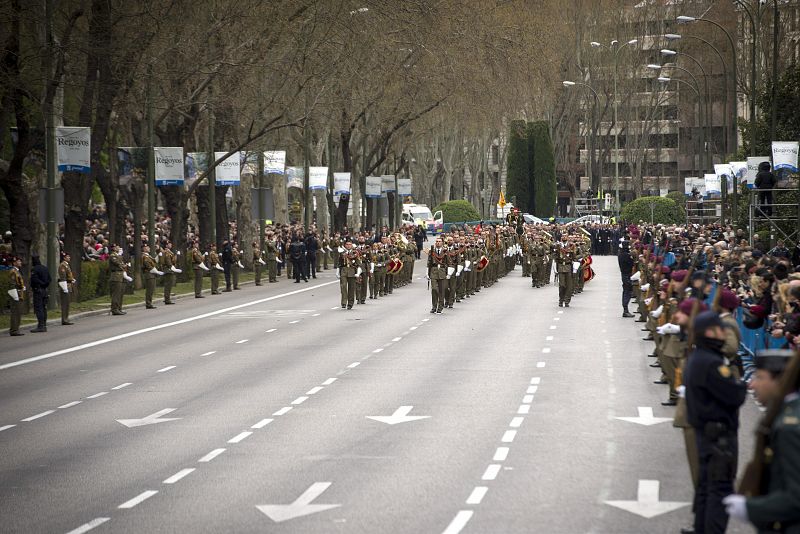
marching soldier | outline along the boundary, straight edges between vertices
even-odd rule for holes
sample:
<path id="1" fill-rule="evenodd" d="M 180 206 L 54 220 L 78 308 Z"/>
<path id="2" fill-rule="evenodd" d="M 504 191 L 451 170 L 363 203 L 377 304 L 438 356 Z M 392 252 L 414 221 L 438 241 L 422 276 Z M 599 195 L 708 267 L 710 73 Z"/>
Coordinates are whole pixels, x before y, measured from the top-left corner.
<path id="1" fill-rule="evenodd" d="M 428 255 L 427 270 L 427 276 L 431 284 L 431 289 L 432 307 L 430 313 L 436 313 L 441 314 L 445 304 L 445 284 L 447 280 L 448 274 L 449 257 L 447 251 L 443 246 L 441 237 L 437 237 L 434 244 L 429 251 Z"/>
<path id="2" fill-rule="evenodd" d="M 167 241 L 161 253 L 159 254 L 161 262 L 161 270 L 163 271 L 164 291 L 164 305 L 170 305 L 174 304 L 171 293 L 175 283 L 175 274 L 182 271 L 176 267 L 177 258 L 172 249 L 172 245 L 171 241 Z"/>
<path id="3" fill-rule="evenodd" d="M 127 275 L 127 268 L 123 259 L 121 249 L 117 244 L 112 247 L 113 252 L 109 257 L 110 282 L 111 286 L 111 311 L 112 315 L 123 315 L 127 314 L 122 309 L 123 294 L 125 289 L 125 282 Z"/>
<path id="4" fill-rule="evenodd" d="M 572 266 L 573 256 L 571 245 L 568 243 L 566 234 L 561 234 L 561 240 L 554 246 L 553 253 L 555 259 L 559 282 L 559 307 L 569 307 L 573 291 L 573 279 Z"/>
<path id="5" fill-rule="evenodd" d="M 12 295 L 9 303 L 11 308 L 10 327 L 9 332 L 10 336 L 20 336 L 25 335 L 19 331 L 21 321 L 25 291 L 26 290 L 23 277 L 20 272 L 22 265 L 22 258 L 16 257 L 12 260 L 11 281 L 11 285 L 12 289 L 16 290 L 16 298 Z"/>
<path id="6" fill-rule="evenodd" d="M 73 285 L 75 281 L 69 262 L 71 256 L 67 253 L 63 253 L 61 262 L 58 269 L 58 273 L 59 296 L 61 311 L 61 325 L 73 325 L 74 323 L 69 320 L 70 304 L 70 295 L 73 291 Z"/>
<path id="7" fill-rule="evenodd" d="M 204 258 L 200 252 L 198 242 L 194 241 L 191 253 L 192 266 L 194 277 L 194 288 L 195 298 L 204 298 L 202 291 L 203 282 L 202 282 L 204 270 L 208 270 L 208 268 L 204 269 L 205 266 L 203 262 Z"/>
<path id="8" fill-rule="evenodd" d="M 145 283 L 145 299 L 146 309 L 156 309 L 152 302 L 156 284 L 156 278 L 158 271 L 155 260 L 149 253 L 150 250 L 148 245 L 142 245 L 142 261 L 141 265 L 142 273 Z"/>
<path id="9" fill-rule="evenodd" d="M 231 258 L 232 256 L 231 271 L 231 279 L 232 277 L 233 290 L 240 290 L 239 285 L 239 270 L 242 266 L 241 261 L 241 257 L 242 251 L 238 249 L 238 244 L 235 240 L 232 243 Z"/>
<path id="10" fill-rule="evenodd" d="M 340 279 L 341 301 L 341 307 L 349 310 L 354 307 L 357 279 L 361 277 L 362 271 L 359 252 L 353 248 L 353 242 L 347 241 L 343 252 L 339 254 L 339 263 L 337 271 L 337 275 Z"/>

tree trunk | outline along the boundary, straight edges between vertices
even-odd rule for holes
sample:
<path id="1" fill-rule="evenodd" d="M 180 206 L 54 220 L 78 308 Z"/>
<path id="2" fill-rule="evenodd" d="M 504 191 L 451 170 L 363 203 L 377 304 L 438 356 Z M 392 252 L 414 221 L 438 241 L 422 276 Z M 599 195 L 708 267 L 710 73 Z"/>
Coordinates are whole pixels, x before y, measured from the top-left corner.
<path id="1" fill-rule="evenodd" d="M 255 235 L 252 216 L 252 198 L 251 189 L 253 186 L 253 175 L 248 173 L 241 176 L 241 182 L 239 186 L 234 189 L 234 198 L 236 210 L 237 237 L 240 250 L 244 251 L 242 262 L 248 269 L 252 268 L 252 242 Z"/>

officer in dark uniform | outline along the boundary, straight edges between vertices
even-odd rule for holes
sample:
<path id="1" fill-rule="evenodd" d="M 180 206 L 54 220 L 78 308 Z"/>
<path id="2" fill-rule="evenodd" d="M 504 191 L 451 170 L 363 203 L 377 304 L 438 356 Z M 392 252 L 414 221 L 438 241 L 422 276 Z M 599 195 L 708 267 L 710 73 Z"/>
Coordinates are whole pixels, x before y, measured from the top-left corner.
<path id="1" fill-rule="evenodd" d="M 782 398 L 786 390 L 782 389 L 781 379 L 789 362 L 795 355 L 794 351 L 781 349 L 760 351 L 755 358 L 756 372 L 749 386 L 763 405 L 781 404 L 779 414 L 772 424 L 766 446 L 763 451 L 764 470 L 768 480 L 765 493 L 758 496 L 730 495 L 724 499 L 727 511 L 732 518 L 745 522 L 749 521 L 757 528 L 759 533 L 780 533 L 791 534 L 800 532 L 800 394 L 797 390 L 800 384 L 790 384 L 791 393 Z"/>
<path id="2" fill-rule="evenodd" d="M 746 386 L 734 374 L 722 354 L 725 337 L 724 325 L 718 314 L 710 310 L 699 314 L 695 319 L 693 327 L 696 347 L 689 356 L 685 373 L 686 403 L 689 423 L 695 429 L 700 463 L 699 479 L 694 498 L 695 528 L 682 531 L 697 534 L 724 534 L 729 519 L 721 500 L 733 492 L 733 482 L 735 478 L 738 449 L 737 433 L 739 424 L 738 411 L 746 397 Z"/>

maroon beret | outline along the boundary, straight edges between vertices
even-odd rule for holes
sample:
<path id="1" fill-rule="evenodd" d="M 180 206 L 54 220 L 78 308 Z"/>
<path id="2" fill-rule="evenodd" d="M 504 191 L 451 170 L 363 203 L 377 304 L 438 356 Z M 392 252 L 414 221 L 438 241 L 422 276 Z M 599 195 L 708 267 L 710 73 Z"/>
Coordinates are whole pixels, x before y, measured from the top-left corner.
<path id="1" fill-rule="evenodd" d="M 740 302 L 739 299 L 734 292 L 726 288 L 722 289 L 722 293 L 719 300 L 719 304 L 723 309 L 733 310 L 739 307 Z"/>
<path id="2" fill-rule="evenodd" d="M 690 298 L 684 300 L 680 303 L 678 307 L 680 311 L 686 315 L 691 315 L 696 302 L 699 302 L 694 298 Z M 708 306 L 704 302 L 700 301 L 697 310 L 698 313 L 708 310 Z"/>
<path id="3" fill-rule="evenodd" d="M 677 270 L 672 273 L 671 278 L 673 281 L 678 282 L 683 282 L 687 276 L 688 272 L 687 270 Z"/>

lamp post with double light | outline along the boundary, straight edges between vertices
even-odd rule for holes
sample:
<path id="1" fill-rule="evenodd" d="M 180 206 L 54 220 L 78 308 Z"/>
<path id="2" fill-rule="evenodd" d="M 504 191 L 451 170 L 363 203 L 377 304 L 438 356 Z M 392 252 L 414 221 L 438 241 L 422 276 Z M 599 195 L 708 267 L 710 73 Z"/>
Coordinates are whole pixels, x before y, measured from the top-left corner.
<path id="1" fill-rule="evenodd" d="M 592 133 L 590 137 L 588 125 L 586 126 L 585 135 L 589 167 L 589 174 L 590 184 L 594 187 L 594 156 L 595 148 L 594 127 L 597 119 L 596 115 L 599 102 L 599 96 L 595 89 L 585 83 L 566 80 L 561 83 L 566 88 L 570 88 L 576 86 L 581 86 L 587 88 L 593 94 L 594 100 L 594 104 L 592 110 Z M 591 144 L 589 141 L 591 138 Z"/>
<path id="2" fill-rule="evenodd" d="M 632 39 L 621 45 L 617 39 L 611 41 L 610 45 L 605 45 L 595 41 L 589 43 L 594 48 L 604 48 L 610 51 L 613 55 L 614 64 L 613 81 L 613 97 L 614 143 L 615 147 L 614 151 L 615 173 L 615 211 L 617 218 L 619 218 L 620 206 L 619 181 L 619 151 L 618 140 L 619 136 L 618 113 L 617 83 L 618 79 L 618 58 L 621 51 L 626 48 L 637 44 L 639 39 Z"/>

